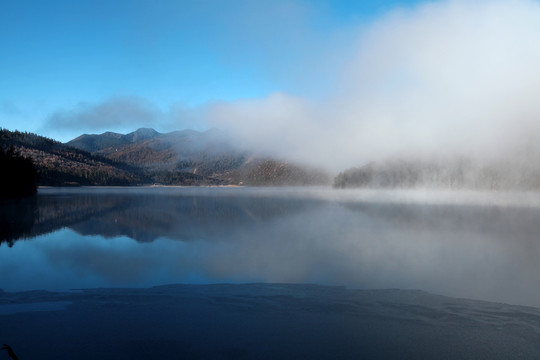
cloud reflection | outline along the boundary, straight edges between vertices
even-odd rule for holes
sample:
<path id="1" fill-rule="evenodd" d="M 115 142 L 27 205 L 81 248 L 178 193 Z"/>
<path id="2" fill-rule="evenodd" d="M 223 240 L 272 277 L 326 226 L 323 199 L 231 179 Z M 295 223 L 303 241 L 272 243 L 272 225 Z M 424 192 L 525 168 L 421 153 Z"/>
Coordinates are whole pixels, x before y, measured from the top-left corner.
<path id="1" fill-rule="evenodd" d="M 521 207 L 484 203 L 428 203 L 405 201 L 390 202 L 383 196 L 346 201 L 332 196 L 343 192 L 328 191 L 325 196 L 311 190 L 277 189 L 291 195 L 269 197 L 266 189 L 208 190 L 201 189 L 197 197 L 197 190 L 167 189 L 153 195 L 145 190 L 129 190 L 108 196 L 110 202 L 107 210 L 66 225 L 71 228 L 36 237 L 30 241 L 17 242 L 12 248 L 0 247 L 0 278 L 3 289 L 148 286 L 170 283 L 254 282 L 311 283 L 367 288 L 414 288 L 447 295 L 540 306 L 540 296 L 535 289 L 540 271 L 540 248 L 538 242 L 540 206 Z M 95 206 L 101 196 L 88 193 L 80 203 Z M 394 192 L 396 201 L 400 193 Z"/>

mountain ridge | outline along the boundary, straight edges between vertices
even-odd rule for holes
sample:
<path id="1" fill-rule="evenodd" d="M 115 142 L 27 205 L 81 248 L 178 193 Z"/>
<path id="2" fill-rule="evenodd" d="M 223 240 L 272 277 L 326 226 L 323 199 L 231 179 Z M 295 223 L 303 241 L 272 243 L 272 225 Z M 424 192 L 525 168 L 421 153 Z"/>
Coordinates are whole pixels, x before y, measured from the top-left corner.
<path id="1" fill-rule="evenodd" d="M 121 185 L 140 184 L 149 180 L 129 165 L 92 154 L 86 151 L 69 146 L 55 140 L 27 132 L 11 131 L 4 129 L 0 129 L 0 145 L 3 149 L 12 148 L 15 154 L 31 159 L 36 167 L 39 175 L 39 185 L 56 186 L 83 185 Z"/>
<path id="2" fill-rule="evenodd" d="M 141 128 L 125 135 L 112 132 L 105 132 L 101 134 L 84 134 L 65 143 L 30 133 L 0 129 L 0 147 L 6 149 L 13 147 L 16 154 L 32 159 L 37 168 L 40 178 L 39 185 L 56 186 L 101 185 L 147 185 L 151 184 L 192 186 L 193 185 L 252 185 L 257 186 L 330 184 L 330 177 L 322 171 L 290 163 L 288 161 L 259 156 L 251 151 L 241 149 L 229 142 L 224 133 L 213 129 L 203 132 L 192 130 L 182 130 L 165 133 L 160 133 L 150 128 Z"/>
<path id="3" fill-rule="evenodd" d="M 83 149 L 93 149 L 92 153 L 112 160 L 135 166 L 146 172 L 156 173 L 165 172 L 169 174 L 190 174 L 197 175 L 218 180 L 226 184 L 271 185 L 296 185 L 329 184 L 331 178 L 319 170 L 293 164 L 285 160 L 276 159 L 257 155 L 232 143 L 223 131 L 216 129 L 211 129 L 201 132 L 189 129 L 179 130 L 166 133 L 161 133 L 149 128 L 140 128 L 133 132 L 118 136 L 114 142 L 105 141 L 111 136 L 106 133 L 99 135 L 84 135 L 65 143 Z M 88 147 L 89 139 L 99 146 Z M 159 177 L 159 182 L 165 180 Z M 143 134 L 150 136 L 137 136 Z"/>
<path id="4" fill-rule="evenodd" d="M 162 134 L 151 128 L 140 128 L 130 133 L 124 134 L 108 131 L 101 134 L 83 134 L 65 143 L 67 145 L 89 152 L 93 152 L 114 146 L 118 146 L 138 141 L 142 139 L 149 139 L 160 135 Z"/>

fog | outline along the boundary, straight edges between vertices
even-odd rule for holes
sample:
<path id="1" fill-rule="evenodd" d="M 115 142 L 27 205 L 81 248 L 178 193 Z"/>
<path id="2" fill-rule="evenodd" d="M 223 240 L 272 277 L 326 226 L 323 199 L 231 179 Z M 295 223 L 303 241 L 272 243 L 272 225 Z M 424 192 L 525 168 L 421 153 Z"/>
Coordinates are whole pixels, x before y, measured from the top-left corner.
<path id="1" fill-rule="evenodd" d="M 486 161 L 501 158 L 512 160 L 516 157 L 535 159 L 540 153 L 535 141 L 539 131 L 540 103 L 535 99 L 540 89 L 540 44 L 537 40 L 540 34 L 540 5 L 538 1 L 520 0 L 516 1 L 447 1 L 426 3 L 408 10 L 396 9 L 372 24 L 354 29 L 356 41 L 343 54 L 355 53 L 347 61 L 347 66 L 331 70 L 337 84 L 323 99 L 313 99 L 286 93 L 275 93 L 263 98 L 210 104 L 204 118 L 212 126 L 226 129 L 236 141 L 263 152 L 335 170 L 340 170 L 393 156 L 445 156 L 464 155 Z M 326 56 L 324 46 L 319 56 Z"/>

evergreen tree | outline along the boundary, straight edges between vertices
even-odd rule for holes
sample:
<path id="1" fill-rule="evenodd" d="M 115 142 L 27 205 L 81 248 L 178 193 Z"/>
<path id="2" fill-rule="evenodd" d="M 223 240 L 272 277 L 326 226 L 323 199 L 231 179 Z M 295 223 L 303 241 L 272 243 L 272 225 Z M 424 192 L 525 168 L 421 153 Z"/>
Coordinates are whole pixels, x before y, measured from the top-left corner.
<path id="1" fill-rule="evenodd" d="M 6 152 L 0 147 L 0 198 L 15 197 L 21 197 L 33 195 L 37 192 L 38 175 L 35 167 L 31 159 L 20 156 L 16 154 L 14 148 L 10 147 Z"/>

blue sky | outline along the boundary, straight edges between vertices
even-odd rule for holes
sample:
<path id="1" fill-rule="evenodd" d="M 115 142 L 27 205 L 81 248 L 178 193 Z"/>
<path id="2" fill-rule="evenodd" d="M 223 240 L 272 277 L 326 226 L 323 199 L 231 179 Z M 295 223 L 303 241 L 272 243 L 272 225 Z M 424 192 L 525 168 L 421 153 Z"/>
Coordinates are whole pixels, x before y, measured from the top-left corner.
<path id="1" fill-rule="evenodd" d="M 20 0 L 0 0 L 0 126 L 12 130 L 31 131 L 64 141 L 86 132 L 98 133 L 109 130 L 128 132 L 142 125 L 153 126 L 163 131 L 188 127 L 202 129 L 209 125 L 193 114 L 209 103 L 261 98 L 277 92 L 314 99 L 323 98 L 331 91 L 336 80 L 333 69 L 343 65 L 360 31 L 395 9 L 415 7 L 417 1 L 408 0 L 382 1 L 254 1 L 244 0 L 163 1 L 67 0 L 62 1 Z M 117 110 L 131 105 L 137 109 L 131 111 Z M 154 116 L 169 121 L 154 121 Z M 124 119 L 127 113 L 134 119 Z M 95 122 L 91 116 L 101 116 Z"/>

